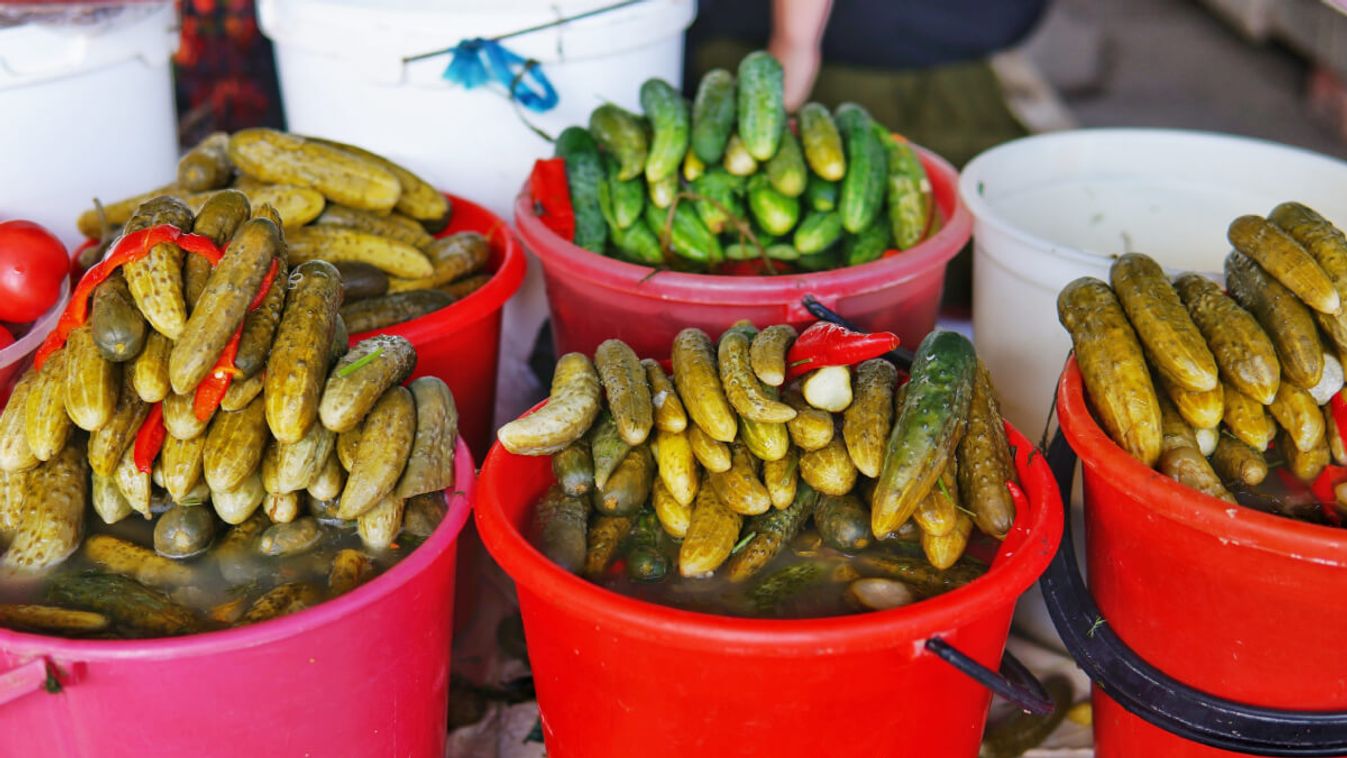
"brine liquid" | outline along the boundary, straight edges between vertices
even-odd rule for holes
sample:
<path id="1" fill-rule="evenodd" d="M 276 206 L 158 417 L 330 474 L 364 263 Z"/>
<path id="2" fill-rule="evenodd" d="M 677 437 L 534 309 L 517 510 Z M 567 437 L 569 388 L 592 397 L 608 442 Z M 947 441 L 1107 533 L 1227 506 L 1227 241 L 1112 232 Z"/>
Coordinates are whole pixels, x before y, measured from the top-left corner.
<path id="1" fill-rule="evenodd" d="M 354 527 L 319 521 L 323 535 L 316 546 L 305 552 L 289 556 L 267 557 L 256 550 L 256 537 L 243 549 L 225 552 L 216 549 L 231 528 L 217 521 L 217 531 L 212 548 L 197 556 L 176 562 L 193 570 L 192 582 L 176 589 L 156 588 L 180 604 L 199 613 L 204 621 L 213 607 L 243 595 L 249 603 L 276 586 L 291 582 L 310 583 L 327 595 L 328 577 L 334 555 L 343 548 L 358 549 L 373 560 L 376 575 L 385 571 L 415 549 L 423 541 L 404 532 L 389 550 L 375 551 L 364 548 Z M 0 604 L 49 604 L 45 593 L 53 577 L 89 571 L 107 571 L 87 560 L 82 549 L 44 575 L 36 577 L 0 575 Z M 153 550 L 153 530 L 155 522 L 135 514 L 113 525 L 107 525 L 90 513 L 86 520 L 86 536 L 105 533 Z M 132 628 L 116 627 L 98 634 L 102 637 L 131 638 L 147 636 Z"/>
<path id="2" fill-rule="evenodd" d="M 677 543 L 666 539 L 663 552 L 668 559 L 668 570 L 663 580 L 646 582 L 632 579 L 625 570 L 625 559 L 619 558 L 597 584 L 618 593 L 654 603 L 692 611 L 740 617 L 794 619 L 848 615 L 871 611 L 848 598 L 848 586 L 858 578 L 873 577 L 901 579 L 882 567 L 895 559 L 926 564 L 919 541 L 886 540 L 853 555 L 823 545 L 815 530 L 807 528 L 756 574 L 743 582 L 729 581 L 724 565 L 710 577 L 685 578 L 677 573 Z M 905 582 L 918 600 L 936 596 L 986 572 L 987 564 L 967 555 L 945 573 L 926 566 L 929 575 L 946 578 L 947 582 Z M 998 543 L 976 533 L 969 549 L 978 556 L 993 556 Z"/>

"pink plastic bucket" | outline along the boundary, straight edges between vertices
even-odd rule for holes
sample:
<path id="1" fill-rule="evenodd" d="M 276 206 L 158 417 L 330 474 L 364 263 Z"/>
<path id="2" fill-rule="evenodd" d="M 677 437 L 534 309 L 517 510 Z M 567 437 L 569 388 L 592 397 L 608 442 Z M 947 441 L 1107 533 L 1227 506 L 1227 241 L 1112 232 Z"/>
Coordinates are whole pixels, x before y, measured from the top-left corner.
<path id="1" fill-rule="evenodd" d="M 661 271 L 589 252 L 554 234 L 533 212 L 527 186 L 516 201 L 515 224 L 527 248 L 540 259 L 543 269 L 557 354 L 575 351 L 590 355 L 605 338 L 621 338 L 643 357 L 662 358 L 679 329 L 694 325 L 716 336 L 741 318 L 762 326 L 778 323 L 804 324 L 815 320 L 800 304 L 804 295 L 811 295 L 865 329 L 894 331 L 905 345 L 915 346 L 935 325 L 947 263 L 970 240 L 972 220 L 957 194 L 957 172 L 942 158 L 919 148 L 921 159 L 931 180 L 936 203 L 945 218 L 945 227 L 930 239 L 905 252 L 862 265 L 815 273 L 772 276 L 717 276 Z"/>
<path id="2" fill-rule="evenodd" d="M 424 544 L 384 574 L 348 594 L 287 617 L 235 629 L 185 637 L 130 641 L 71 640 L 0 630 L 0 758 L 144 758 L 148 756 L 232 757 L 309 756 L 442 756 L 445 747 L 456 541 L 469 516 L 475 483 L 474 461 L 461 438 L 456 447 L 456 484 L 445 520 Z M 46 686 L 52 673 L 60 682 L 59 688 Z"/>

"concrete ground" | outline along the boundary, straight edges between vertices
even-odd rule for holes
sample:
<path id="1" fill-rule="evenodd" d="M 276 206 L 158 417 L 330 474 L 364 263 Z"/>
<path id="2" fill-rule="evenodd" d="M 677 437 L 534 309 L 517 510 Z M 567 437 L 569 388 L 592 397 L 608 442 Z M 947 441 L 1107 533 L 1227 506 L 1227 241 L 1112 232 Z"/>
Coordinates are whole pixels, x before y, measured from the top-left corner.
<path id="1" fill-rule="evenodd" d="M 1259 137 L 1347 158 L 1347 144 L 1311 115 L 1306 97 L 1310 65 L 1276 42 L 1252 43 L 1195 0 L 1057 0 L 1025 51 L 1058 92 L 1070 113 L 1081 126 L 1142 126 L 1202 129 Z"/>

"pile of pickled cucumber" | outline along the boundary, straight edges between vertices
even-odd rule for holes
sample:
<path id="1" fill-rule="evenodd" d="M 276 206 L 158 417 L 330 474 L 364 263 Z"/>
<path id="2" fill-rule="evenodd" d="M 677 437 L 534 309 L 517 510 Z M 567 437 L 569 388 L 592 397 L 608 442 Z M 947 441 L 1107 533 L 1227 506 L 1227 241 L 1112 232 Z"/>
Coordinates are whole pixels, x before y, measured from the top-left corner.
<path id="1" fill-rule="evenodd" d="M 782 66 L 768 53 L 760 50 L 743 58 L 736 76 L 721 68 L 706 73 L 691 105 L 666 81 L 651 78 L 640 89 L 641 116 L 608 102 L 593 111 L 587 129 L 573 126 L 558 135 L 555 154 L 565 159 L 575 223 L 574 244 L 598 253 L 610 253 L 636 263 L 693 271 L 726 272 L 727 261 L 774 261 L 764 272 L 816 271 L 871 262 L 891 250 L 907 250 L 938 230 L 942 220 L 932 201 L 931 184 L 913 147 L 878 124 L 858 104 L 843 104 L 832 113 L 816 102 L 804 105 L 791 128 L 784 105 Z"/>
<path id="2" fill-rule="evenodd" d="M 380 334 L 348 347 L 340 272 L 324 260 L 290 261 L 283 226 L 270 206 L 251 207 L 241 192 L 213 194 L 197 215 L 173 196 L 151 198 L 133 213 L 106 261 L 87 273 L 60 322 L 15 386 L 0 418 L 0 625 L 70 634 L 104 633 L 122 636 L 177 634 L 289 613 L 345 591 L 383 565 L 404 527 L 424 536 L 444 513 L 443 490 L 451 486 L 458 417 L 452 394 L 442 380 L 425 376 L 402 386 L 416 365 L 416 350 L 405 338 Z M 349 546 L 315 570 L 332 578 L 325 588 L 281 559 L 336 545 Z M 21 605 L 5 602 L 7 583 L 34 585 L 42 594 Z M 224 251 L 214 265 L 196 251 L 212 240 Z M 231 572 L 240 551 L 264 570 Z M 153 530 L 118 524 L 134 514 L 153 521 Z M 199 287 L 193 287 L 189 263 L 207 260 Z M 134 239 L 141 230 L 157 235 L 135 255 Z"/>
<path id="3" fill-rule="evenodd" d="M 789 383 L 786 354 L 796 332 L 786 324 L 758 330 L 742 321 L 714 341 L 698 328 L 684 329 L 671 346 L 672 378 L 657 361 L 639 359 L 624 342 L 609 339 L 590 358 L 575 352 L 558 361 L 547 405 L 499 429 L 501 445 L 517 455 L 550 455 L 556 482 L 537 505 L 531 537 L 540 551 L 565 569 L 619 589 L 618 570 L 634 583 L 663 583 L 663 594 L 632 588 L 632 593 L 701 610 L 757 615 L 824 615 L 900 605 L 962 585 L 986 571 L 987 562 L 965 554 L 971 541 L 983 540 L 993 551 L 1014 523 L 1018 489 L 1013 458 L 988 375 L 967 339 L 953 332 L 934 332 L 919 345 L 908 382 L 900 384 L 898 369 L 884 359 L 818 369 Z M 712 586 L 729 600 L 685 601 L 693 585 Z M 832 595 L 803 605 L 782 604 L 783 595 L 806 590 Z"/>
<path id="4" fill-rule="evenodd" d="M 1337 419 L 1345 417 L 1342 361 L 1347 345 L 1347 237 L 1315 211 L 1297 202 L 1279 204 L 1266 218 L 1250 214 L 1233 220 L 1227 234 L 1233 248 L 1224 263 L 1225 288 L 1191 271 L 1171 280 L 1154 260 L 1137 253 L 1123 255 L 1111 266 L 1111 285 L 1088 276 L 1072 282 L 1059 294 L 1059 318 L 1070 333 L 1091 405 L 1105 430 L 1130 455 L 1193 489 L 1221 499 L 1315 522 L 1338 523 L 1340 509 L 1347 509 L 1347 491 L 1331 462 L 1347 466 L 1347 453 Z"/>
<path id="5" fill-rule="evenodd" d="M 341 269 L 346 293 L 343 314 L 352 333 L 362 333 L 416 318 L 449 305 L 480 288 L 491 276 L 483 270 L 491 251 L 487 239 L 474 231 L 437 238 L 431 235 L 443 230 L 452 212 L 448 199 L 410 171 L 380 156 L 353 146 L 264 129 L 248 129 L 232 135 L 214 133 L 180 159 L 176 183 L 85 211 L 76 222 L 81 233 L 103 243 L 86 249 L 80 261 L 86 268 L 93 264 L 145 200 L 166 195 L 179 199 L 195 213 L 225 188 L 239 191 L 255 206 L 266 204 L 275 208 L 285 227 L 291 264 L 323 258 Z M 194 274 L 189 258 L 188 288 Z"/>

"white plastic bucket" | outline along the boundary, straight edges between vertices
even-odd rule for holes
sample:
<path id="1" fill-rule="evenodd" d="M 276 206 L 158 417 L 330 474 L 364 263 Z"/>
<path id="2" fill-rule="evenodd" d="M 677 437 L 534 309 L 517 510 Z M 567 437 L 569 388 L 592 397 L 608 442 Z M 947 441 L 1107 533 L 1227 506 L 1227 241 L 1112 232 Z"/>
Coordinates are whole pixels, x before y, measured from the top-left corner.
<path id="1" fill-rule="evenodd" d="M 96 197 L 109 202 L 173 180 L 178 150 L 170 59 L 178 43 L 177 17 L 172 2 L 120 3 L 71 4 L 97 7 L 80 15 L 58 15 L 61 4 L 42 5 L 45 18 L 0 29 L 0 219 L 26 218 L 44 225 L 72 247 L 82 238 L 75 229 L 75 218 Z M 12 7 L 4 10 L 13 17 L 19 10 Z"/>
<path id="2" fill-rule="evenodd" d="M 1347 163 L 1312 152 L 1256 139 L 1193 131 L 1148 129 L 1098 129 L 1054 133 L 1015 140 L 980 154 L 963 169 L 959 192 L 974 216 L 973 329 L 978 352 L 994 375 L 1004 415 L 1032 438 L 1044 428 L 1053 405 L 1055 386 L 1072 343 L 1057 318 L 1056 297 L 1064 285 L 1082 275 L 1107 280 L 1112 255 L 1132 251 L 1148 253 L 1173 273 L 1192 269 L 1222 280 L 1223 261 L 1230 248 L 1225 234 L 1232 219 L 1245 214 L 1266 214 L 1281 201 L 1302 201 L 1342 227 L 1347 225 Z M 1052 645 L 1057 638 L 1036 586 L 1021 601 L 1015 623 L 1032 637 Z M 1073 498 L 1073 527 L 1077 544 L 1084 544 L 1084 522 L 1079 491 Z"/>
<path id="3" fill-rule="evenodd" d="M 1132 251 L 1148 253 L 1171 271 L 1194 270 L 1219 276 L 1230 247 L 1225 234 L 1232 219 L 1245 214 L 1267 214 L 1278 202 L 1302 201 L 1342 227 L 1347 225 L 1347 163 L 1304 150 L 1249 138 L 1182 130 L 1104 129 L 1055 133 L 1017 140 L 982 153 L 963 169 L 959 193 L 974 215 L 973 326 L 979 352 L 995 377 L 1005 416 L 1029 435 L 1043 428 L 1071 340 L 1057 320 L 1056 298 L 1063 285 L 1086 274 L 1107 281 L 1111 255 Z"/>
<path id="4" fill-rule="evenodd" d="M 509 217 L 516 192 L 535 158 L 551 154 L 551 146 L 520 120 L 521 109 L 530 123 L 553 135 L 568 125 L 586 124 L 593 107 L 606 100 L 637 109 L 639 86 L 648 77 L 661 77 L 678 86 L 681 81 L 684 31 L 696 13 L 694 0 L 647 0 L 621 9 L 503 41 L 505 48 L 538 62 L 560 97 L 558 106 L 542 115 L 511 103 L 500 88 L 465 89 L 442 79 L 449 55 L 403 64 L 404 57 L 449 47 L 467 38 L 488 38 L 611 5 L 615 0 L 563 0 L 545 3 L 534 0 L 260 0 L 257 12 L 261 29 L 273 40 L 287 125 L 291 131 L 337 139 L 380 152 L 422 174 L 435 186 L 472 198 L 500 216 Z"/>
<path id="5" fill-rule="evenodd" d="M 554 136 L 567 126 L 587 124 L 591 110 L 607 100 L 639 112 L 639 88 L 647 78 L 660 77 L 679 87 L 682 77 L 684 32 L 696 14 L 695 0 L 652 0 L 502 41 L 504 48 L 537 61 L 560 97 L 556 108 L 537 114 L 509 101 L 499 87 L 465 89 L 442 78 L 449 55 L 404 64 L 403 58 L 452 46 L 465 39 L 494 37 L 614 4 L 612 0 L 258 0 L 260 29 L 273 41 L 288 128 L 296 133 L 317 135 L 365 147 L 397 160 L 447 191 L 469 197 L 503 218 L 511 218 L 515 196 L 537 158 L 552 155 L 552 146 L 532 130 L 521 118 Z M 531 265 L 524 286 L 505 308 L 496 417 L 503 422 L 526 410 L 541 390 L 526 363 L 537 332 L 548 311 L 539 267 Z"/>

